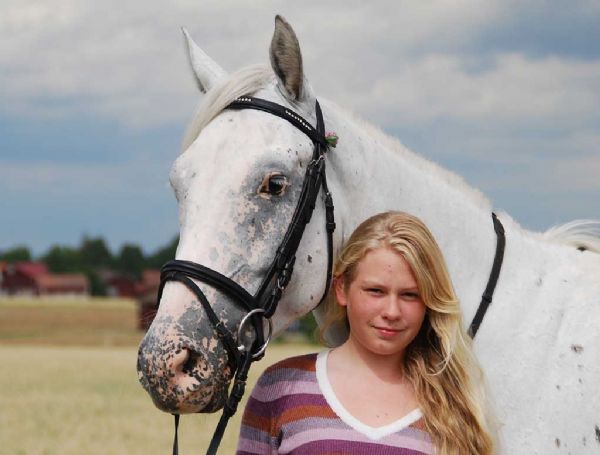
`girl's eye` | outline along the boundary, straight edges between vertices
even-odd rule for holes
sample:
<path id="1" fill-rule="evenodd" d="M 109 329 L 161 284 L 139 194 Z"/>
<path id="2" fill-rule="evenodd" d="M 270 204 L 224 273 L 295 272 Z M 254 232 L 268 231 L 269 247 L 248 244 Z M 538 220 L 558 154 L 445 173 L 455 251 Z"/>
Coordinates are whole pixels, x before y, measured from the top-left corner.
<path id="1" fill-rule="evenodd" d="M 288 181 L 286 176 L 278 172 L 271 172 L 265 176 L 258 190 L 258 193 L 264 195 L 274 195 L 278 196 L 283 194 L 285 190 L 289 185 Z"/>
<path id="2" fill-rule="evenodd" d="M 374 294 L 381 294 L 383 291 L 381 289 L 377 288 L 369 288 L 368 287 L 367 292 Z"/>
<path id="3" fill-rule="evenodd" d="M 407 292 L 403 294 L 404 298 L 408 300 L 414 300 L 419 299 L 419 297 L 418 293 L 412 292 Z"/>

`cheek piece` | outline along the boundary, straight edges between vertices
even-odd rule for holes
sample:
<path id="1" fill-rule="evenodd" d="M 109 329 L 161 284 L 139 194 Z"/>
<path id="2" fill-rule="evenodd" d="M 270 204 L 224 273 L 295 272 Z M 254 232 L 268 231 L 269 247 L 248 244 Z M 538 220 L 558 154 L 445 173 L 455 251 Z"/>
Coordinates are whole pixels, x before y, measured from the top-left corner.
<path id="1" fill-rule="evenodd" d="M 234 383 L 223 409 L 223 413 L 206 454 L 216 454 L 228 421 L 235 412 L 244 393 L 248 373 L 251 363 L 262 358 L 272 335 L 271 317 L 274 313 L 293 272 L 297 249 L 314 210 L 318 194 L 323 190 L 325 210 L 325 221 L 327 237 L 328 260 L 325 290 L 319 304 L 324 300 L 330 286 L 333 261 L 333 233 L 335 229 L 334 208 L 332 197 L 327 186 L 325 167 L 325 154 L 331 145 L 335 147 L 338 138 L 334 135 L 326 135 L 323 118 L 319 103 L 315 102 L 316 128 L 292 110 L 280 105 L 263 99 L 244 96 L 233 101 L 227 108 L 235 110 L 248 109 L 260 110 L 285 119 L 309 137 L 314 145 L 312 158 L 307 167 L 300 196 L 289 226 L 277 250 L 275 257 L 255 295 L 250 294 L 236 282 L 216 271 L 191 261 L 173 260 L 166 263 L 161 270 L 161 281 L 158 294 L 159 304 L 165 284 L 170 281 L 180 281 L 196 295 L 227 353 L 229 367 L 234 373 Z M 246 313 L 239 323 L 236 336 L 217 316 L 204 294 L 194 280 L 204 283 L 223 293 Z M 173 446 L 173 455 L 178 455 L 178 441 L 177 434 L 179 414 L 175 414 L 175 434 Z M 246 327 L 254 330 L 254 340 L 243 342 Z M 264 320 L 269 325 L 265 340 Z"/>

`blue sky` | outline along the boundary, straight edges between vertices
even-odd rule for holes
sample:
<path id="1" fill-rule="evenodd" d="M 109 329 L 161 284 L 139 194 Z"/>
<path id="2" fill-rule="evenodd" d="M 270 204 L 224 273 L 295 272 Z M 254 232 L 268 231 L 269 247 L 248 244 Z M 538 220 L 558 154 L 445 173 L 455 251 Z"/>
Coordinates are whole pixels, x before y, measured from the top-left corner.
<path id="1" fill-rule="evenodd" d="M 266 63 L 275 13 L 283 14 L 296 30 L 303 52 L 307 76 L 319 96 L 329 98 L 398 137 L 407 147 L 458 173 L 489 197 L 496 209 L 508 212 L 527 229 L 540 230 L 577 218 L 600 219 L 600 0 L 562 3 L 543 1 L 383 1 L 370 4 L 361 1 L 299 2 L 192 1 L 165 2 L 133 0 L 127 2 L 79 0 L 6 0 L 0 9 L 0 251 L 23 243 L 39 255 L 55 244 L 78 245 L 83 235 L 103 236 L 115 251 L 125 242 L 139 243 L 148 253 L 169 241 L 178 231 L 176 202 L 168 186 L 168 171 L 177 154 L 183 131 L 200 98 L 188 69 L 179 27 L 185 25 L 201 47 L 229 71 L 251 63 Z"/>

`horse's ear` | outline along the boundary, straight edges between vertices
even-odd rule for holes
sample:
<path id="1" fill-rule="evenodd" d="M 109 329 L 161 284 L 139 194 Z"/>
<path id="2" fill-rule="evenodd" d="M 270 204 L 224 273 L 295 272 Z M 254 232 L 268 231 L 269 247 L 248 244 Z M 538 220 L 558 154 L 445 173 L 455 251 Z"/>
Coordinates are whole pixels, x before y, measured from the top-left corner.
<path id="1" fill-rule="evenodd" d="M 299 101 L 307 96 L 309 91 L 305 80 L 304 79 L 302 59 L 299 43 L 293 28 L 278 14 L 275 18 L 275 28 L 270 47 L 270 59 L 272 67 L 279 81 L 280 86 L 288 97 L 295 101 Z"/>
<path id="2" fill-rule="evenodd" d="M 186 29 L 182 27 L 185 42 L 187 46 L 189 62 L 195 76 L 196 81 L 199 88 L 204 94 L 221 79 L 225 77 L 227 73 L 196 44 L 190 36 Z"/>

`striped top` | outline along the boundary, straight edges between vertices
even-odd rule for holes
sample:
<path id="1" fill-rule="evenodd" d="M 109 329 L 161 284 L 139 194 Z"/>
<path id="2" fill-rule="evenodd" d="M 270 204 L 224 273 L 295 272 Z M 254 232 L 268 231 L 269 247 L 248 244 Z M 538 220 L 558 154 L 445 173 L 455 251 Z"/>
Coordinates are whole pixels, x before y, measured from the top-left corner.
<path id="1" fill-rule="evenodd" d="M 326 366 L 328 350 L 317 354 L 311 354 L 286 359 L 268 368 L 259 379 L 249 399 L 244 412 L 238 445 L 237 455 L 293 454 L 330 455 L 355 454 L 384 455 L 413 455 L 434 454 L 434 449 L 429 435 L 426 431 L 421 411 L 417 408 L 399 420 L 387 425 L 375 428 L 362 423 L 348 412 L 335 396 L 327 376 Z"/>

